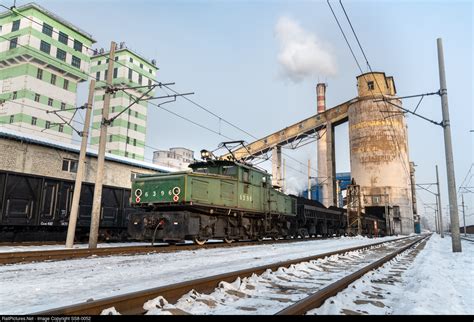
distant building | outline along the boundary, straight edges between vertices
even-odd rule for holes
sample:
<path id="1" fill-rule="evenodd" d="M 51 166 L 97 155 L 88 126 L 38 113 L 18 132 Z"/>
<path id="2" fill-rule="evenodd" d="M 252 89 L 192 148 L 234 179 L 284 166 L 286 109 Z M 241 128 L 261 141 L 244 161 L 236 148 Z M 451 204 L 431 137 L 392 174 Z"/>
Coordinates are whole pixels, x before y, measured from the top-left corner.
<path id="1" fill-rule="evenodd" d="M 71 142 L 73 129 L 63 121 L 73 118 L 76 103 L 78 83 L 86 81 L 88 77 L 90 58 L 91 53 L 88 48 L 96 41 L 87 33 L 51 12 L 34 3 L 31 3 L 0 13 L 0 123 L 2 127 L 28 134 L 67 143 Z M 56 115 L 44 111 L 59 111 L 63 120 Z"/>
<path id="2" fill-rule="evenodd" d="M 347 187 L 351 182 L 351 172 L 342 172 L 340 173 L 336 173 L 336 181 L 338 181 L 339 185 L 338 197 L 339 205 L 337 206 L 341 207 L 345 206 L 345 200 L 343 197 L 342 191 L 347 189 Z M 316 184 L 311 186 L 311 200 L 316 200 L 323 204 L 323 195 L 321 187 L 319 184 Z M 308 198 L 308 190 L 306 189 L 299 195 L 303 197 Z M 319 180 L 317 178 L 317 183 Z"/>
<path id="3" fill-rule="evenodd" d="M 112 85 L 127 87 L 143 87 L 118 91 L 111 98 L 109 110 L 109 118 L 116 116 L 134 102 L 133 98 L 141 97 L 144 93 L 149 91 L 148 87 L 155 83 L 157 68 L 154 60 L 150 62 L 121 43 L 115 51 L 115 58 Z M 153 96 L 154 91 L 150 91 L 140 102 L 134 104 L 117 118 L 107 129 L 107 140 L 106 151 L 112 154 L 123 156 L 138 160 L 144 160 L 147 113 L 148 99 Z M 105 90 L 105 82 L 107 74 L 109 52 L 102 49 L 93 55 L 91 62 L 91 74 L 96 76 L 96 88 L 94 100 L 93 125 L 91 140 L 91 146 L 99 147 L 100 127 Z"/>
<path id="4" fill-rule="evenodd" d="M 179 170 L 187 170 L 190 163 L 194 162 L 194 152 L 188 149 L 180 147 L 170 148 L 170 151 L 164 150 L 158 150 L 153 153 L 153 162 L 154 164 Z"/>

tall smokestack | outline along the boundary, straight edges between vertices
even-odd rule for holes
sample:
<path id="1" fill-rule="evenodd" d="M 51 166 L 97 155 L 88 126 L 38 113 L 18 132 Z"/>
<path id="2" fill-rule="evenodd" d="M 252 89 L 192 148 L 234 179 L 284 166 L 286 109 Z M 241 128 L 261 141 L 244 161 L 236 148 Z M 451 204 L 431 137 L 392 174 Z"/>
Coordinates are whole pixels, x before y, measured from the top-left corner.
<path id="1" fill-rule="evenodd" d="M 317 112 L 318 114 L 324 112 L 326 109 L 326 101 L 325 97 L 326 89 L 326 84 L 324 83 L 318 83 L 316 87 L 317 101 Z"/>
<path id="2" fill-rule="evenodd" d="M 331 205 L 329 198 L 328 192 L 327 180 L 328 176 L 327 165 L 327 151 L 326 132 L 326 128 L 318 132 L 319 139 L 317 141 L 317 166 L 318 174 L 317 172 L 319 191 L 319 201 L 327 207 Z M 318 83 L 316 87 L 317 101 L 317 113 L 323 113 L 326 109 L 326 100 L 325 96 L 326 92 L 326 84 L 322 83 Z"/>

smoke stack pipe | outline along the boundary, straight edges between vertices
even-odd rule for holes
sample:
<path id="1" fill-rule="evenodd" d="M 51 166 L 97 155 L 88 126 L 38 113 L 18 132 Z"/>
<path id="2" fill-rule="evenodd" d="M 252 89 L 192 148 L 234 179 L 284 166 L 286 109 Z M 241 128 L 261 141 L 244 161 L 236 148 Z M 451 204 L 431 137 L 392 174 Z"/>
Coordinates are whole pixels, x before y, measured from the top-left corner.
<path id="1" fill-rule="evenodd" d="M 326 84 L 324 83 L 318 83 L 316 87 L 317 101 L 317 112 L 318 114 L 324 112 L 326 109 L 325 92 L 326 94 Z"/>

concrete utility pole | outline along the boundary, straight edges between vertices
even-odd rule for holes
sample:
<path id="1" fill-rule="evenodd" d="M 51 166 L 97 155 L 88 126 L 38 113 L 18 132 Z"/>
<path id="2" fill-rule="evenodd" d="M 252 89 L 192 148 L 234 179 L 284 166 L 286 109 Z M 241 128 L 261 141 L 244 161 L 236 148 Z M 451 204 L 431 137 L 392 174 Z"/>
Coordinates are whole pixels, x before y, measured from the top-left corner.
<path id="1" fill-rule="evenodd" d="M 464 194 L 462 194 L 462 201 L 463 217 L 463 224 L 464 232 L 464 236 L 467 236 L 466 231 L 465 213 L 464 197 Z"/>
<path id="2" fill-rule="evenodd" d="M 438 209 L 438 215 L 439 215 L 438 219 L 439 229 L 441 237 L 442 238 L 444 238 L 443 226 L 442 213 L 443 215 L 442 210 L 440 194 L 440 189 L 438 171 L 438 167 L 436 164 L 436 172 L 437 190 L 437 196 L 436 194 Z"/>
<path id="3" fill-rule="evenodd" d="M 102 120 L 100 130 L 99 147 L 97 161 L 97 170 L 93 201 L 89 241 L 89 248 L 97 248 L 98 235 L 101 212 L 102 187 L 104 174 L 104 162 L 107 137 L 107 131 L 109 112 L 110 98 L 111 100 L 110 89 L 112 85 L 114 60 L 115 55 L 116 43 L 112 41 L 109 56 L 108 68 L 104 101 L 102 113 Z"/>
<path id="4" fill-rule="evenodd" d="M 446 162 L 448 185 L 448 189 L 450 212 L 452 247 L 453 252 L 462 252 L 459 224 L 458 209 L 456 189 L 454 167 L 449 115 L 446 80 L 442 39 L 438 37 L 437 42 L 439 70 L 440 86 L 440 91 L 442 107 L 443 123 L 445 147 Z"/>
<path id="5" fill-rule="evenodd" d="M 81 194 L 82 182 L 84 178 L 86 153 L 89 130 L 92 111 L 95 85 L 95 80 L 91 80 L 89 88 L 88 103 L 87 101 L 85 120 L 83 130 L 81 134 L 82 138 L 81 142 L 81 146 L 76 177 L 69 221 L 68 228 L 66 244 L 66 248 L 72 248 L 74 243 L 75 232 L 78 214 L 80 197 Z"/>

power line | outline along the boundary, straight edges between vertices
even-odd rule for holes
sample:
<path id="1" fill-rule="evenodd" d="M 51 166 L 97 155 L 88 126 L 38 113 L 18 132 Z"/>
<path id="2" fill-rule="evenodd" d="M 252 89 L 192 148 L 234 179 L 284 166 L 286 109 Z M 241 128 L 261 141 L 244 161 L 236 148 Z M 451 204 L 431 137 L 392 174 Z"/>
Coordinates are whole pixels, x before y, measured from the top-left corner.
<path id="1" fill-rule="evenodd" d="M 257 140 L 259 139 L 252 134 L 220 116 L 198 103 L 188 98 L 183 96 L 183 98 L 187 100 L 194 105 L 208 113 L 219 119 L 219 122 L 223 122 L 253 138 Z M 149 102 L 150 104 L 158 107 L 174 115 L 195 125 L 210 131 L 216 134 L 226 138 L 232 140 L 232 139 L 224 135 L 209 128 L 180 115 L 158 105 L 153 103 Z M 25 18 L 43 27 L 43 24 L 28 17 L 17 11 L 12 10 L 14 7 L 10 8 L 0 3 L 0 5 L 8 10 Z M 107 82 L 96 78 L 95 76 L 82 71 L 81 73 L 92 79 L 94 79 L 98 82 L 108 85 Z M 113 62 L 124 67 L 128 68 L 130 67 L 117 60 Z M 281 153 L 291 159 L 303 165 L 303 163 L 288 155 L 285 153 Z M 163 86 L 175 93 L 175 94 L 179 94 L 178 92 L 171 88 L 166 85 Z M 94 50 L 86 45 L 82 44 L 84 48 L 93 52 L 94 54 Z M 26 46 L 17 43 L 18 46 L 23 47 L 27 49 L 32 51 L 32 49 Z M 50 57 L 43 54 L 39 52 L 36 53 L 39 54 L 49 59 Z M 61 62 L 58 62 L 59 64 L 64 65 L 69 67 L 69 64 Z M 52 32 L 59 35 L 59 32 L 51 29 Z M 67 40 L 75 40 L 67 35 Z M 8 41 L 11 40 L 5 37 L 1 36 L 0 37 Z M 162 83 L 154 81 L 156 85 L 162 85 Z M 317 173 L 318 173 L 318 169 L 310 168 Z"/>
<path id="2" fill-rule="evenodd" d="M 393 123 L 391 119 L 389 119 L 390 125 L 392 126 L 388 126 L 390 135 L 395 145 L 396 150 L 399 150 L 397 154 L 400 159 L 405 172 L 409 178 L 410 175 L 409 170 L 407 169 L 404 161 L 402 157 L 401 149 L 399 145 L 398 139 L 394 131 L 394 127 Z M 349 23 L 353 33 L 356 39 L 360 49 L 362 52 L 371 73 L 373 74 L 373 71 L 362 47 L 355 31 L 344 7 L 341 0 L 338 0 L 341 6 Z M 375 76 L 374 78 L 376 85 L 383 97 L 381 88 L 377 80 Z M 364 80 L 367 81 L 366 75 L 363 73 Z M 384 100 L 384 106 L 388 109 L 386 102 Z M 372 94 L 373 99 L 375 99 L 375 94 Z M 357 65 L 360 66 L 356 58 Z M 379 110 L 380 114 L 383 116 L 382 112 Z M 328 3 L 329 5 L 329 0 Z M 332 7 L 331 10 L 332 12 Z"/>

